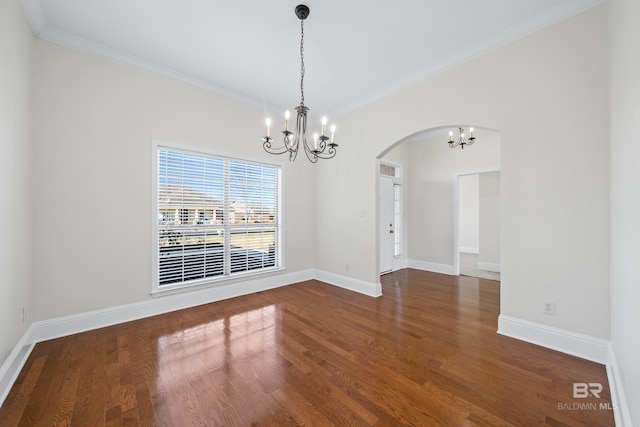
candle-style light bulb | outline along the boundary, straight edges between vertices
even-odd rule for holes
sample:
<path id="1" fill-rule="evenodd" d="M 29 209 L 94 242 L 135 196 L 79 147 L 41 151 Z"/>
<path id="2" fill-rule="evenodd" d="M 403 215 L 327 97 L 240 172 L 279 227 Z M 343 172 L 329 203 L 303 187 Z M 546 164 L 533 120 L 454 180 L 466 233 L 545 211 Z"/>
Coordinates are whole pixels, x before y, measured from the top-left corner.
<path id="1" fill-rule="evenodd" d="M 322 128 L 321 135 L 324 136 L 325 134 L 325 129 L 327 122 L 327 117 L 325 116 L 323 116 L 322 121 Z"/>
<path id="2" fill-rule="evenodd" d="M 313 136 L 314 142 L 314 150 L 318 151 L 318 135 L 316 132 Z"/>
<path id="3" fill-rule="evenodd" d="M 449 138 L 450 136 L 449 142 L 453 142 L 453 137 L 452 139 L 453 133 L 451 130 L 449 133 Z"/>
<path id="4" fill-rule="evenodd" d="M 470 137 L 473 138 L 473 128 L 470 128 Z"/>
<path id="5" fill-rule="evenodd" d="M 331 127 L 331 141 L 329 142 L 334 143 L 334 139 L 336 128 L 335 124 L 334 126 L 333 124 Z"/>
<path id="6" fill-rule="evenodd" d="M 266 120 L 266 136 L 268 137 L 270 136 L 270 132 L 271 120 L 272 119 L 268 118 Z"/>
<path id="7" fill-rule="evenodd" d="M 288 109 L 285 113 L 285 131 L 288 131 L 289 120 L 290 116 L 290 112 Z"/>

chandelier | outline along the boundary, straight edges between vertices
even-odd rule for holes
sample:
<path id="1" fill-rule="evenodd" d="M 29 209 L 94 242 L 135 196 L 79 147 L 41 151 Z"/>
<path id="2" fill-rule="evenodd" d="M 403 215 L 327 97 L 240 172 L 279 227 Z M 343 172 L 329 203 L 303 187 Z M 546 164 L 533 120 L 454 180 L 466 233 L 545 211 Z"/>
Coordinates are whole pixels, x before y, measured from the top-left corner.
<path id="1" fill-rule="evenodd" d="M 464 130 L 461 126 L 459 129 L 459 137 L 455 142 L 453 139 L 453 132 L 449 132 L 449 139 L 448 144 L 450 148 L 454 148 L 460 145 L 463 150 L 465 145 L 472 145 L 475 141 L 476 138 L 473 135 L 473 128 L 470 128 L 470 135 L 468 139 L 465 136 Z"/>
<path id="2" fill-rule="evenodd" d="M 271 119 L 266 119 L 266 135 L 262 138 L 264 150 L 271 154 L 282 154 L 289 153 L 289 160 L 294 162 L 301 144 L 307 157 L 312 163 L 316 163 L 320 159 L 329 159 L 335 156 L 337 144 L 334 141 L 335 129 L 335 124 L 330 127 L 331 136 L 326 136 L 326 130 L 327 118 L 323 116 L 322 120 L 321 135 L 314 134 L 311 142 L 307 135 L 307 115 L 310 109 L 304 105 L 304 78 L 305 74 L 304 53 L 304 20 L 308 17 L 310 10 L 306 5 L 298 5 L 295 9 L 296 16 L 300 19 L 301 27 L 300 55 L 301 59 L 301 75 L 300 84 L 301 98 L 300 105 L 295 108 L 297 114 L 294 132 L 289 130 L 289 124 L 290 112 L 286 110 L 285 117 L 285 126 L 283 132 L 283 146 L 276 148 L 272 147 L 272 143 L 275 139 L 270 136 Z"/>

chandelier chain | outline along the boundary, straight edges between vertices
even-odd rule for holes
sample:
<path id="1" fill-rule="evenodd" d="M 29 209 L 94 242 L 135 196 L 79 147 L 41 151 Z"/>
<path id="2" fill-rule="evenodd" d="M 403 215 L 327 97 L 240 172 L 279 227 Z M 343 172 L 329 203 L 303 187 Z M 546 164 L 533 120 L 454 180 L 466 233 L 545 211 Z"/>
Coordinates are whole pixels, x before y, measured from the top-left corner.
<path id="1" fill-rule="evenodd" d="M 301 105 L 304 105 L 304 77 L 305 73 L 304 56 L 304 20 L 301 20 L 301 40 L 300 45 L 301 67 L 301 79 L 300 83 L 301 95 Z"/>

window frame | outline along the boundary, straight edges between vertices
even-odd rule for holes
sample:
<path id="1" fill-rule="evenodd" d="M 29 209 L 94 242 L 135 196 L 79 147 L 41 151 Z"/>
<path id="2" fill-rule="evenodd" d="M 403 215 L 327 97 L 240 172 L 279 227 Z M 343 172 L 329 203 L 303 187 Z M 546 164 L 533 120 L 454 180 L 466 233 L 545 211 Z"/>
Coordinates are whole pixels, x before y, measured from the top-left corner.
<path id="1" fill-rule="evenodd" d="M 203 288 L 230 284 L 254 277 L 270 275 L 285 270 L 284 259 L 284 226 L 283 207 L 284 203 L 283 194 L 284 168 L 281 163 L 270 163 L 250 158 L 244 158 L 198 147 L 192 147 L 166 141 L 152 140 L 151 149 L 152 153 L 151 170 L 151 226 L 152 260 L 151 295 L 160 295 L 193 290 L 195 288 Z M 211 157 L 227 162 L 234 161 L 277 168 L 279 175 L 279 183 L 277 191 L 278 200 L 276 213 L 278 220 L 275 225 L 276 233 L 275 266 L 232 273 L 175 283 L 160 285 L 160 279 L 159 252 L 160 248 L 159 237 L 158 216 L 159 208 L 158 199 L 159 187 L 158 183 L 159 153 L 161 149 L 184 153 L 189 155 Z M 229 203 L 223 203 L 225 215 L 228 214 Z M 224 268 L 227 272 L 228 257 L 225 257 Z M 225 180 L 230 179 L 227 173 Z M 227 165 L 224 170 L 229 170 Z"/>

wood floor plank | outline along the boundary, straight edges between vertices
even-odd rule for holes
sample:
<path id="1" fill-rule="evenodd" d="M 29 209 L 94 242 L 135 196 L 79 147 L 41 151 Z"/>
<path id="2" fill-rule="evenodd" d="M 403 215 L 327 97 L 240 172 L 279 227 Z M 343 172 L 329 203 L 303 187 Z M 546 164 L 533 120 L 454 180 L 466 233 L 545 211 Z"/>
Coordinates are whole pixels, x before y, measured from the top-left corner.
<path id="1" fill-rule="evenodd" d="M 131 330 L 131 335 L 133 339 L 128 343 L 130 349 L 129 353 L 131 382 L 134 388 L 136 408 L 135 408 L 139 425 L 148 426 L 155 426 L 156 422 L 150 396 L 149 387 L 145 373 L 145 363 L 143 347 L 146 345 L 145 340 L 135 330 Z"/>
<path id="2" fill-rule="evenodd" d="M 320 411 L 308 400 L 294 389 L 275 389 L 271 394 L 275 399 L 295 421 L 297 425 L 306 426 L 332 426 L 337 425 L 324 414 Z"/>
<path id="3" fill-rule="evenodd" d="M 383 297 L 372 298 L 313 280 L 37 344 L 0 410 L 0 426 L 171 426 L 192 425 L 215 426 L 276 426 L 320 425 L 372 426 L 487 425 L 613 426 L 613 413 L 606 405 L 612 401 L 604 366 L 496 334 L 500 304 L 500 282 L 405 269 L 381 277 Z M 573 382 L 602 383 L 601 398 L 573 399 Z"/>
<path id="4" fill-rule="evenodd" d="M 4 411 L 0 410 L 0 426 L 18 425 L 36 385 L 46 361 L 46 356 L 37 357 L 32 354 L 29 362 L 24 365 L 23 372 L 26 375 L 21 375 L 16 381 L 21 383 L 19 387 L 14 386 L 7 399 L 10 399 L 15 403 L 11 406 L 3 406 Z"/>
<path id="5" fill-rule="evenodd" d="M 78 346 L 81 350 L 82 359 L 81 377 L 78 387 L 77 398 L 72 416 L 71 425 L 76 426 L 85 426 L 90 425 L 101 426 L 105 424 L 106 388 L 105 382 L 106 368 L 106 354 L 103 346 L 104 342 L 98 339 L 99 333 L 90 333 L 80 334 L 81 339 L 85 337 L 84 346 Z M 90 335 L 92 339 L 88 337 Z"/>

